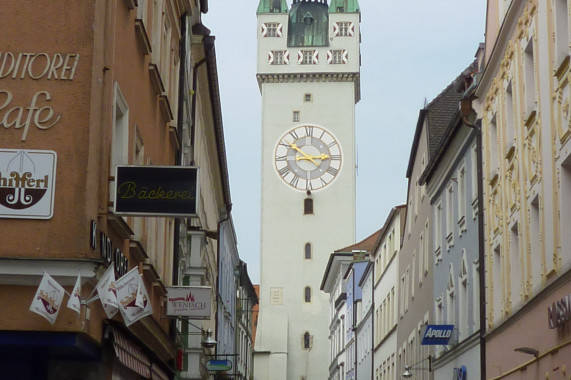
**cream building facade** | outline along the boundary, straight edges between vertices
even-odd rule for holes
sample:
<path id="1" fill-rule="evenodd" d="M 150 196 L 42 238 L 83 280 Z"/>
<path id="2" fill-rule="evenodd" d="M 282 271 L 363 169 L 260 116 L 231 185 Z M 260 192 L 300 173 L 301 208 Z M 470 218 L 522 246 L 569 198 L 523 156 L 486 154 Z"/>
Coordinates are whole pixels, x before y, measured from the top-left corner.
<path id="1" fill-rule="evenodd" d="M 565 0 L 536 1 L 495 1 L 488 1 L 485 53 L 485 69 L 476 96 L 475 108 L 482 120 L 483 154 L 483 180 L 485 216 L 486 338 L 486 377 L 497 379 L 533 379 L 564 375 L 571 364 L 571 351 L 567 318 L 564 306 L 569 304 L 571 259 L 570 221 L 571 177 L 571 149 L 569 45 L 570 33 L 569 3 Z"/>

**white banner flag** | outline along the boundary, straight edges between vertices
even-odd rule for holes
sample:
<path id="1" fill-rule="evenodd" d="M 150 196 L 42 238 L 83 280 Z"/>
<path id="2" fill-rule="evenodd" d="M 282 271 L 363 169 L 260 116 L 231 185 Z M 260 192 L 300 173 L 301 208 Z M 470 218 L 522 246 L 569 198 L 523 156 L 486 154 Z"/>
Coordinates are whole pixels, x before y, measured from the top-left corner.
<path id="1" fill-rule="evenodd" d="M 64 288 L 45 272 L 30 307 L 30 311 L 34 312 L 44 317 L 53 325 L 55 322 L 61 306 L 65 292 Z"/>
<path id="2" fill-rule="evenodd" d="M 148 300 L 148 296 L 145 289 L 141 275 L 137 272 L 139 268 L 135 267 L 117 281 L 117 295 L 119 302 L 119 307 L 126 325 L 129 326 L 145 316 L 152 314 L 152 308 Z"/>
<path id="3" fill-rule="evenodd" d="M 67 307 L 75 311 L 79 314 L 80 313 L 81 303 L 81 276 L 79 273 L 76 282 L 69 299 L 67 303 Z"/>
<path id="4" fill-rule="evenodd" d="M 110 319 L 117 313 L 119 305 L 117 300 L 115 278 L 113 265 L 108 267 L 108 268 L 101 278 L 96 288 L 107 317 Z"/>
<path id="5" fill-rule="evenodd" d="M 137 300 L 136 302 L 142 306 L 144 310 L 140 318 L 142 318 L 149 315 L 152 315 L 153 312 L 152 305 L 149 298 L 146 288 L 145 288 L 143 280 L 141 275 L 140 281 L 140 285 L 138 291 Z"/>

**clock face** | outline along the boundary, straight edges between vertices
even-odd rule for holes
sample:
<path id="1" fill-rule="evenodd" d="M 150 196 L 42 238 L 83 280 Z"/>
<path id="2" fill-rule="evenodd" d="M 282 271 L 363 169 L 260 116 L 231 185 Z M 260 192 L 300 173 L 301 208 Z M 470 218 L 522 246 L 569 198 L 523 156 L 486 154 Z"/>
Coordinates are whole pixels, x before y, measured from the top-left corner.
<path id="1" fill-rule="evenodd" d="M 332 182 L 338 175 L 341 169 L 342 157 L 340 145 L 332 134 L 323 128 L 311 125 L 304 125 L 295 128 L 284 134 L 276 146 L 274 159 L 276 171 L 285 183 L 299 190 L 315 190 L 323 188 Z"/>

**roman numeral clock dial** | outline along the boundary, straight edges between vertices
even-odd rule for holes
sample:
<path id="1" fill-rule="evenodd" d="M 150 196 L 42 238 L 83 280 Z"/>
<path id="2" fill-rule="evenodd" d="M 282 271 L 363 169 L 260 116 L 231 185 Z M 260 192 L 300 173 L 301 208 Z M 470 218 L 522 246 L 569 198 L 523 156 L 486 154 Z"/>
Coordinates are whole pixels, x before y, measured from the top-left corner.
<path id="1" fill-rule="evenodd" d="M 341 147 L 333 135 L 325 129 L 317 126 L 305 125 L 294 128 L 283 135 L 276 146 L 274 157 L 274 161 L 276 172 L 287 185 L 299 190 L 318 190 L 332 183 L 341 170 L 342 158 Z"/>

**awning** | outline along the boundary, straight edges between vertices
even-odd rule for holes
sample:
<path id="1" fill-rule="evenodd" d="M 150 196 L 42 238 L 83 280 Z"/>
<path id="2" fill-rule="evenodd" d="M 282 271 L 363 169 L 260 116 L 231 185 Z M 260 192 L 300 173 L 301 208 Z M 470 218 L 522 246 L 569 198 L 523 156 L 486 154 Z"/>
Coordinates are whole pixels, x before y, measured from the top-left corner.
<path id="1" fill-rule="evenodd" d="M 159 367 L 158 367 L 156 363 L 152 363 L 151 370 L 152 380 L 170 380 L 168 375 Z"/>
<path id="2" fill-rule="evenodd" d="M 113 329 L 114 340 L 113 344 L 117 358 L 124 365 L 147 379 L 151 379 L 151 361 L 136 344 L 132 342 L 116 329 Z M 164 379 L 168 380 L 168 376 Z"/>

